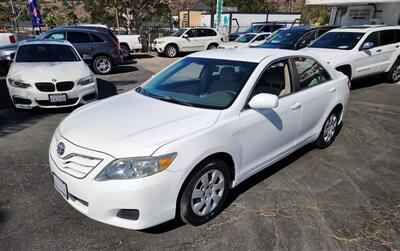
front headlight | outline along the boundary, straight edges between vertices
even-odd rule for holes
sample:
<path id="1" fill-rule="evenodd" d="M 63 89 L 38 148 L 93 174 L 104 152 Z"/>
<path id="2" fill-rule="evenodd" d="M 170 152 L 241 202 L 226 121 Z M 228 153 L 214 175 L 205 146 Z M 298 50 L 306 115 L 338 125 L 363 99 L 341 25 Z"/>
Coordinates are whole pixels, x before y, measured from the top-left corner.
<path id="1" fill-rule="evenodd" d="M 167 42 L 163 41 L 157 41 L 157 44 L 165 44 Z"/>
<path id="2" fill-rule="evenodd" d="M 25 83 L 22 81 L 15 80 L 11 79 L 9 79 L 9 82 L 11 86 L 19 88 L 25 88 L 23 89 L 30 87 L 31 85 L 27 83 Z"/>
<path id="3" fill-rule="evenodd" d="M 94 76 L 91 76 L 83 78 L 78 81 L 78 85 L 87 85 L 92 83 L 96 81 L 96 77 Z"/>
<path id="4" fill-rule="evenodd" d="M 9 56 L 13 53 L 15 53 L 15 50 L 0 50 L 0 57 L 5 57 Z"/>
<path id="5" fill-rule="evenodd" d="M 115 160 L 105 167 L 97 176 L 94 180 L 100 181 L 113 180 L 136 179 L 141 178 L 152 175 L 161 171 L 166 170 L 176 157 L 177 153 L 174 153 L 156 157 L 147 157 L 135 158 L 119 159 Z"/>

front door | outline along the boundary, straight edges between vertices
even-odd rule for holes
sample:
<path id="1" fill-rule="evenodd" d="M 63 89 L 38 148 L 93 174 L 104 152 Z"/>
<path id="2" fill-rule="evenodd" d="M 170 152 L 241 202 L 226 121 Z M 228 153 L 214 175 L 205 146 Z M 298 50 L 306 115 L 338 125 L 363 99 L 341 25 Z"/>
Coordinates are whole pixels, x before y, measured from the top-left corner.
<path id="1" fill-rule="evenodd" d="M 275 62 L 269 65 L 256 85 L 250 97 L 252 97 L 260 93 L 267 93 L 279 96 L 279 106 L 273 109 L 255 109 L 247 108 L 241 112 L 239 120 L 241 129 L 240 133 L 241 147 L 241 173 L 245 178 L 256 172 L 270 163 L 289 152 L 295 146 L 300 122 L 301 108 L 301 102 L 300 95 L 293 92 L 294 88 L 289 65 L 289 60 L 284 60 Z"/>
<path id="2" fill-rule="evenodd" d="M 199 39 L 198 34 L 199 36 L 197 29 L 191 29 L 184 33 L 188 36 L 185 38 L 186 37 L 182 37 L 181 48 L 182 46 L 182 51 L 194 51 L 201 50 L 198 48 L 201 48 L 201 42 Z"/>

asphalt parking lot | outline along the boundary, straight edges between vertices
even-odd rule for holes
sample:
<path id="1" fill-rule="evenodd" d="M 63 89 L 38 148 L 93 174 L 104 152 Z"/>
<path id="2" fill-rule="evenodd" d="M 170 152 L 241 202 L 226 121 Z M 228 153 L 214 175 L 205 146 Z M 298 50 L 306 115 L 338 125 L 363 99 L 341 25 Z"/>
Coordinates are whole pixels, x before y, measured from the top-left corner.
<path id="1" fill-rule="evenodd" d="M 48 147 L 52 133 L 62 119 L 74 109 L 21 111 L 13 109 L 9 100 L 4 78 L 0 77 L 0 250 L 79 250 L 86 249 L 107 250 L 202 249 L 209 250 L 219 248 L 230 250 L 399 250 L 400 246 L 400 111 L 400 84 L 386 84 L 380 76 L 354 82 L 349 106 L 340 132 L 333 145 L 329 149 L 319 150 L 307 146 L 246 181 L 232 192 L 225 210 L 211 222 L 198 227 L 193 227 L 174 221 L 143 231 L 126 230 L 96 222 L 82 215 L 66 203 L 53 187 L 53 181 L 49 172 Z M 105 98 L 133 88 L 173 61 L 166 58 L 153 58 L 143 54 L 120 67 L 115 74 L 99 77 L 100 98 Z"/>

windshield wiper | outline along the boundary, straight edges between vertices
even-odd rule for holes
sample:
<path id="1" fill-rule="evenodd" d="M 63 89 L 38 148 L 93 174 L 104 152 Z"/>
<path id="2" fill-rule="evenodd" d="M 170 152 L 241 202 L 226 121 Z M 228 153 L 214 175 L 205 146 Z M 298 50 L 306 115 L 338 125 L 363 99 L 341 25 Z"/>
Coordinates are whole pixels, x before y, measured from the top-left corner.
<path id="1" fill-rule="evenodd" d="M 170 96 L 161 96 L 153 94 L 147 91 L 143 88 L 142 87 L 138 87 L 137 89 L 136 87 L 136 91 L 150 97 L 160 100 L 173 103 L 182 105 L 189 106 L 193 107 L 194 105 L 188 102 L 181 100 L 175 98 Z"/>

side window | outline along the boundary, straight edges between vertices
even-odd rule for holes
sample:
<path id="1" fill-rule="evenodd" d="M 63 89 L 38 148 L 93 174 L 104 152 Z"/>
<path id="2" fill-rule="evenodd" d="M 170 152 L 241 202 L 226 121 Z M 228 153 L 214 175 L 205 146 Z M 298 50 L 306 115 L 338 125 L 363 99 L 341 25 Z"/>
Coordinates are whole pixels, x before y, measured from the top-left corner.
<path id="1" fill-rule="evenodd" d="M 266 39 L 266 35 L 262 35 L 258 36 L 255 40 L 256 41 L 262 41 Z"/>
<path id="2" fill-rule="evenodd" d="M 400 30 L 396 30 L 396 42 L 398 42 L 399 44 L 400 40 Z"/>
<path id="3" fill-rule="evenodd" d="M 91 39 L 88 33 L 80 32 L 68 32 L 68 35 L 67 40 L 72 43 L 90 43 L 91 41 Z"/>
<path id="4" fill-rule="evenodd" d="M 217 34 L 214 30 L 210 29 L 206 29 L 205 31 L 206 31 L 207 36 L 217 36 Z"/>
<path id="5" fill-rule="evenodd" d="M 197 37 L 197 30 L 193 29 L 190 30 L 185 33 L 187 34 L 189 38 Z"/>
<path id="6" fill-rule="evenodd" d="M 197 29 L 197 37 L 207 37 L 208 36 L 207 31 L 206 29 Z"/>
<path id="7" fill-rule="evenodd" d="M 272 32 L 273 28 L 274 27 L 270 25 L 267 25 L 263 26 L 264 27 L 260 30 L 263 32 Z"/>
<path id="8" fill-rule="evenodd" d="M 321 36 L 327 32 L 329 31 L 326 29 L 321 29 L 317 31 L 317 38 Z"/>
<path id="9" fill-rule="evenodd" d="M 291 93 L 292 92 L 291 83 L 291 79 L 288 60 L 283 60 L 274 63 L 268 67 L 262 75 L 255 87 L 251 96 L 254 96 L 261 93 L 266 93 L 276 95 L 282 97 Z"/>
<path id="10" fill-rule="evenodd" d="M 317 31 L 312 31 L 310 32 L 309 32 L 302 36 L 304 37 L 300 38 L 302 39 L 300 40 L 311 41 L 315 40 L 316 32 Z"/>
<path id="11" fill-rule="evenodd" d="M 308 58 L 296 57 L 298 58 L 294 58 L 295 66 L 297 70 L 298 76 L 299 85 L 300 89 L 304 89 L 318 85 L 323 83 L 331 79 L 328 73 L 319 63 L 312 59 Z"/>
<path id="12" fill-rule="evenodd" d="M 93 42 L 96 43 L 101 43 L 105 41 L 102 39 L 102 38 L 95 34 L 90 34 L 91 37 Z"/>
<path id="13" fill-rule="evenodd" d="M 374 32 L 372 33 L 368 36 L 364 42 L 364 43 L 368 42 L 372 42 L 374 45 L 374 47 L 380 46 L 379 39 L 379 32 Z"/>
<path id="14" fill-rule="evenodd" d="M 65 40 L 65 32 L 55 32 L 57 33 L 53 33 L 47 36 L 46 39 L 59 40 Z"/>
<path id="15" fill-rule="evenodd" d="M 392 44 L 396 42 L 396 34 L 394 30 L 385 30 L 380 32 L 380 45 L 382 46 Z"/>

